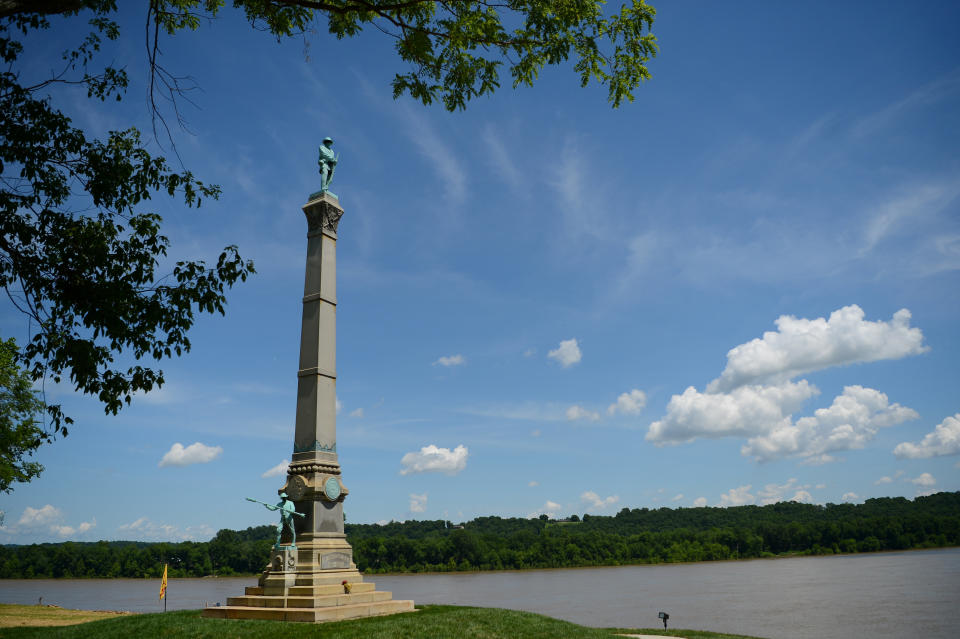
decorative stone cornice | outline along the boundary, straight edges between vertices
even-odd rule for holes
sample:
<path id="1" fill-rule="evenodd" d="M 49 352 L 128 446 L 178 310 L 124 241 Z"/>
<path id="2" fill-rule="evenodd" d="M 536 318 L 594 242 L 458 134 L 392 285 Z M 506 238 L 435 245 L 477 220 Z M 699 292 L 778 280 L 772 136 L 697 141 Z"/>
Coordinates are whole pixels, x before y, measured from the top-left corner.
<path id="1" fill-rule="evenodd" d="M 308 223 L 308 231 L 310 234 L 326 230 L 336 233 L 339 222 L 344 212 L 332 199 L 326 196 L 320 198 L 312 201 L 303 207 Z"/>
<path id="2" fill-rule="evenodd" d="M 338 464 L 334 463 L 325 463 L 318 461 L 308 461 L 306 462 L 295 462 L 290 464 L 288 470 L 288 475 L 299 475 L 311 473 L 325 473 L 333 475 L 341 475 L 341 470 Z"/>

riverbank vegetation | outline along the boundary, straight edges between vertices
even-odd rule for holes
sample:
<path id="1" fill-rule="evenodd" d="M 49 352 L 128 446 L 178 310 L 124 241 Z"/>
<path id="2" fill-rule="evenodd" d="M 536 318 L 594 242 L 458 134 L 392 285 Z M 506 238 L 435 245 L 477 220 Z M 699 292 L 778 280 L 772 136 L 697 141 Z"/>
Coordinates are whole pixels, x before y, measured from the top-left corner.
<path id="1" fill-rule="evenodd" d="M 501 609 L 422 605 L 413 613 L 321 624 L 207 619 L 199 617 L 199 610 L 136 615 L 59 628 L 24 627 L 4 629 L 3 637 L 11 639 L 85 639 L 92 636 L 102 639 L 127 639 L 131 637 L 175 637 L 182 639 L 256 638 L 261 639 L 406 639 L 410 637 L 456 638 L 463 637 L 482 637 L 486 639 L 612 639 L 619 633 L 680 635 L 689 639 L 752 639 L 744 636 L 691 630 L 670 630 L 669 634 L 659 630 L 635 629 L 601 629 L 582 626 L 538 614 Z"/>
<path id="2" fill-rule="evenodd" d="M 347 533 L 359 570 L 371 574 L 390 572 L 432 572 L 569 567 L 708 561 L 798 555 L 821 555 L 959 546 L 960 542 L 960 491 L 915 498 L 876 498 L 861 504 L 816 505 L 787 502 L 764 506 L 639 509 L 623 509 L 614 516 L 575 515 L 563 521 L 577 520 L 577 525 L 562 525 L 543 516 L 538 519 L 483 517 L 455 526 L 445 520 L 396 522 L 385 524 L 347 524 Z M 265 567 L 275 531 L 273 526 L 261 526 L 240 531 L 222 530 L 210 541 L 173 543 L 117 542 L 41 544 L 0 547 L 0 578 L 159 577 L 166 562 L 173 577 L 193 577 L 258 573 Z"/>

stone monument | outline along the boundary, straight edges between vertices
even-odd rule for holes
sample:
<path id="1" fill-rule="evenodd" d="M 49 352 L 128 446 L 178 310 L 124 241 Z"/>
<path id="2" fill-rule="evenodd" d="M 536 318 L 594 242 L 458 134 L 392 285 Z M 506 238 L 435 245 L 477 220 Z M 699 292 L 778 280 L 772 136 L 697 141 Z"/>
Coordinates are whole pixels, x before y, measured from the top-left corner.
<path id="1" fill-rule="evenodd" d="M 256 587 L 248 587 L 244 596 L 229 597 L 226 606 L 204 608 L 203 617 L 319 622 L 414 611 L 413 600 L 393 600 L 390 592 L 376 591 L 373 583 L 364 581 L 354 562 L 344 531 L 343 502 L 349 492 L 343 483 L 336 447 L 336 246 L 338 225 L 343 213 L 338 199 L 328 188 L 336 161 L 330 149 L 333 140 L 326 138 L 320 152 L 321 190 L 312 194 L 303 209 L 309 224 L 298 377 L 298 389 L 293 454 L 286 482 L 277 492 L 292 501 L 299 517 L 293 518 L 295 533 L 290 543 L 277 542 Z"/>

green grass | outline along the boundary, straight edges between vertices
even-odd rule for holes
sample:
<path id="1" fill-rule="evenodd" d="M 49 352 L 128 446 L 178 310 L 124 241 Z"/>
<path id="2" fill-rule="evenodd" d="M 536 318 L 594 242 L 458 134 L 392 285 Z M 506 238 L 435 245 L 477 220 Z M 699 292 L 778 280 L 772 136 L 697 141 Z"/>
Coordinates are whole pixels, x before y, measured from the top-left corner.
<path id="1" fill-rule="evenodd" d="M 7 628 L 0 629 L 0 637 L 12 639 L 40 638 L 45 639 L 84 639 L 88 638 L 119 639 L 138 637 L 181 639 L 300 639 L 309 638 L 340 639 L 569 639 L 611 639 L 614 633 L 633 633 L 677 635 L 693 639 L 752 639 L 743 636 L 684 630 L 618 629 L 589 628 L 538 614 L 501 609 L 430 605 L 421 607 L 414 613 L 321 624 L 204 619 L 197 610 L 137 615 L 101 620 L 74 626 Z"/>

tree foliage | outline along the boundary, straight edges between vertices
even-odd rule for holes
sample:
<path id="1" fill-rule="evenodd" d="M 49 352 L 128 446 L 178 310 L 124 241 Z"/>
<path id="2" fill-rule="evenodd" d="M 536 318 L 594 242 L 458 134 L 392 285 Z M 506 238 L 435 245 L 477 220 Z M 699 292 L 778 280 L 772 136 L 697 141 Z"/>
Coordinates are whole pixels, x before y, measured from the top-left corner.
<path id="1" fill-rule="evenodd" d="M 493 92 L 501 86 L 501 74 L 509 76 L 512 87 L 532 86 L 543 68 L 571 61 L 583 87 L 593 80 L 607 87 L 609 102 L 615 107 L 634 99 L 633 91 L 650 76 L 646 63 L 659 52 L 655 36 L 650 32 L 657 11 L 643 0 L 630 0 L 613 12 L 600 0 L 233 0 L 233 8 L 243 11 L 252 25 L 263 28 L 279 38 L 303 32 L 325 19 L 327 32 L 339 39 L 357 36 L 367 26 L 392 38 L 397 55 L 407 66 L 407 70 L 396 74 L 392 84 L 395 98 L 406 93 L 427 105 L 438 100 L 449 110 L 463 109 L 472 98 Z M 226 3 L 222 0 L 150 0 L 152 26 L 155 36 L 161 32 L 171 35 L 184 28 L 197 29 L 204 17 L 214 17 Z M 71 12 L 90 7 L 105 13 L 114 9 L 114 2 L 102 0 L 49 0 L 42 2 L 10 0 L 0 3 L 0 16 Z M 156 53 L 156 38 L 151 49 Z"/>
<path id="2" fill-rule="evenodd" d="M 18 355 L 34 380 L 67 378 L 78 391 L 98 397 L 107 412 L 115 414 L 138 391 L 148 391 L 163 383 L 163 371 L 140 363 L 144 359 L 160 360 L 190 350 L 189 332 L 197 312 L 224 312 L 224 290 L 253 272 L 253 265 L 241 258 L 234 247 L 227 247 L 212 268 L 203 261 L 177 261 L 170 274 L 157 272 L 170 244 L 161 232 L 158 214 L 137 210 L 156 194 L 179 195 L 186 206 L 199 206 L 204 198 L 217 197 L 219 189 L 196 180 L 189 171 L 172 171 L 164 158 L 148 153 L 136 128 L 110 132 L 105 139 L 91 139 L 54 105 L 48 91 L 54 85 L 79 84 L 92 99 L 120 98 L 128 83 L 125 71 L 108 66 L 96 74 L 88 70 L 103 38 L 118 38 L 119 28 L 108 16 L 116 8 L 113 2 L 92 1 L 79 3 L 91 10 L 92 31 L 77 47 L 64 53 L 62 71 L 45 79 L 26 79 L 17 69 L 25 48 L 15 37 L 51 26 L 45 16 L 23 11 L 0 18 L 0 56 L 7 67 L 0 72 L 0 282 L 13 304 L 30 318 L 31 338 Z M 53 434 L 73 421 L 56 404 L 48 407 Z M 129 364 L 116 361 L 127 355 Z"/>
<path id="3" fill-rule="evenodd" d="M 30 377 L 17 366 L 17 350 L 15 339 L 0 340 L 0 491 L 8 492 L 12 490 L 11 484 L 18 482 L 27 482 L 42 472 L 43 468 L 39 463 L 26 460 L 40 445 L 49 440 L 49 436 L 41 426 L 39 420 L 44 404 L 33 389 Z"/>

